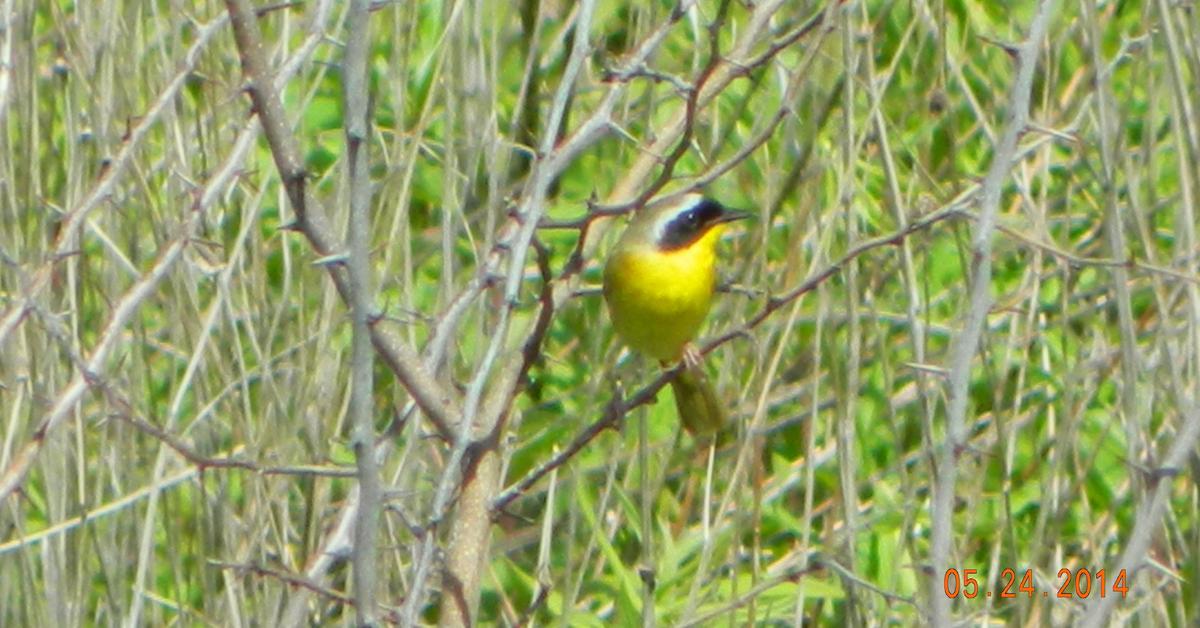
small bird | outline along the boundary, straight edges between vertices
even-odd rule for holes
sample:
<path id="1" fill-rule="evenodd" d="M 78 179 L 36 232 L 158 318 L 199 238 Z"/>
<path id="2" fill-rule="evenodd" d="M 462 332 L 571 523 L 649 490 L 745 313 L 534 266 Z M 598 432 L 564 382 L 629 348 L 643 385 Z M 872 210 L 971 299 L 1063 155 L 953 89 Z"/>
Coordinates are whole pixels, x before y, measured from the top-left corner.
<path id="1" fill-rule="evenodd" d="M 683 360 L 685 366 L 671 382 L 681 422 L 693 435 L 709 435 L 719 431 L 725 422 L 725 412 L 703 370 L 691 341 L 696 337 L 711 306 L 716 285 L 716 244 L 727 223 L 748 217 L 749 213 L 730 209 L 700 194 L 690 193 L 664 203 L 642 209 L 625 230 L 605 264 L 603 292 L 613 324 L 618 334 L 629 347 L 659 361 L 665 366 Z"/>

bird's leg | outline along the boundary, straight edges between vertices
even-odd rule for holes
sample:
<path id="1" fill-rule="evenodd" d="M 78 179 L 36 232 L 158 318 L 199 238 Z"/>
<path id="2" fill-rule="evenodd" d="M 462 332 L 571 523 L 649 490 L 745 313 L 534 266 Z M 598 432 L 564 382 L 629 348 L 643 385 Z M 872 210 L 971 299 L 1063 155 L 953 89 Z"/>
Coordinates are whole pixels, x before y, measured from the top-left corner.
<path id="1" fill-rule="evenodd" d="M 690 371 L 695 370 L 703 363 L 703 357 L 698 348 L 695 344 L 689 342 L 684 345 L 681 356 L 681 360 L 685 369 Z"/>

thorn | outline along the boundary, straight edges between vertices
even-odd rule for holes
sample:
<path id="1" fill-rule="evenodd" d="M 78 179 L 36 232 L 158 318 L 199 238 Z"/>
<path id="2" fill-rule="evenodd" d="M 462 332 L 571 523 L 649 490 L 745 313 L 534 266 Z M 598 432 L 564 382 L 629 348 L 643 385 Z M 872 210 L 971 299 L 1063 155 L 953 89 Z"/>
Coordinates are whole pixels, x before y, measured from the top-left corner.
<path id="1" fill-rule="evenodd" d="M 343 264 L 347 262 L 349 256 L 347 252 L 339 252 L 322 257 L 317 259 L 312 262 L 312 265 L 317 266 L 325 266 Z"/>
<path id="2" fill-rule="evenodd" d="M 977 36 L 986 43 L 994 45 L 998 47 L 1006 53 L 1010 58 L 1014 60 L 1018 59 L 1021 51 L 1020 47 L 1018 45 L 1002 41 L 983 35 Z"/>

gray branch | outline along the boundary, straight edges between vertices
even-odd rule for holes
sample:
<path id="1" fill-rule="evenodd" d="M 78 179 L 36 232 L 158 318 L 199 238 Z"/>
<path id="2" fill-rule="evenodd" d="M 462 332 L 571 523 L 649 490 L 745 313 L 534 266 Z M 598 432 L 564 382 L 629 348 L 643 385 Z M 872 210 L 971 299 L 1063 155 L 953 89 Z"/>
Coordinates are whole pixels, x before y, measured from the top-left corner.
<path id="1" fill-rule="evenodd" d="M 934 498 L 932 503 L 931 564 L 933 570 L 929 582 L 932 624 L 936 626 L 950 626 L 950 599 L 943 591 L 942 575 L 950 565 L 952 547 L 954 498 L 958 459 L 966 442 L 966 415 L 972 366 L 991 304 L 991 262 L 992 242 L 1003 184 L 1008 176 L 1017 152 L 1017 144 L 1028 123 L 1030 98 L 1038 51 L 1055 8 L 1055 0 L 1042 0 L 1030 25 L 1027 38 L 1017 46 L 1017 76 L 1010 95 L 1009 106 L 1003 132 L 980 192 L 978 218 L 972 234 L 969 306 L 962 331 L 953 342 L 949 367 L 949 399 L 946 420 L 946 432 L 936 457 Z"/>

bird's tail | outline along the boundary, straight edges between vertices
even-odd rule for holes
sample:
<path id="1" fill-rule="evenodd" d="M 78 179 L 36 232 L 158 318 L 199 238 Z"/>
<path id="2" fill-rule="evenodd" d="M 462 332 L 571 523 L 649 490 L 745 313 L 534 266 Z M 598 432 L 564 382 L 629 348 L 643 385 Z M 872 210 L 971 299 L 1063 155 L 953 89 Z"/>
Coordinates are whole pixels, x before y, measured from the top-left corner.
<path id="1" fill-rule="evenodd" d="M 680 419 L 686 429 L 694 436 L 698 437 L 714 435 L 722 430 L 726 423 L 726 413 L 717 396 L 715 389 L 703 371 L 702 364 L 685 364 L 671 382 Z"/>

